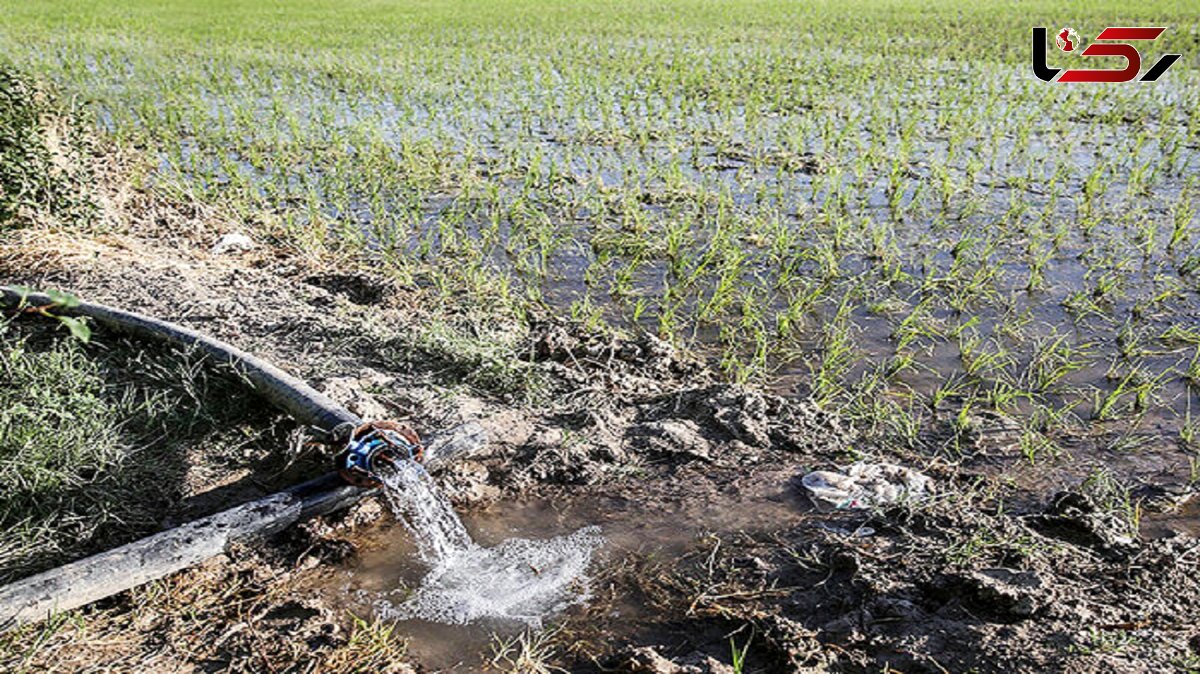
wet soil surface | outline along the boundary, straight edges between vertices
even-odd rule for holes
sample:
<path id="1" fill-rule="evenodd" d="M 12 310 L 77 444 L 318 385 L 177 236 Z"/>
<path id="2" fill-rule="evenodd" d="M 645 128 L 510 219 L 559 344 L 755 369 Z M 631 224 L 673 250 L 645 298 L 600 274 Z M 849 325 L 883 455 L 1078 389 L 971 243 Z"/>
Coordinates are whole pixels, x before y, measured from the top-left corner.
<path id="1" fill-rule="evenodd" d="M 534 406 L 456 386 L 448 364 L 396 356 L 405 326 L 424 317 L 416 292 L 364 274 L 331 274 L 318 262 L 261 248 L 227 256 L 206 252 L 223 231 L 203 223 L 202 214 L 174 211 L 162 216 L 163 227 L 82 238 L 38 230 L 18 231 L 0 247 L 0 276 L 4 282 L 67 289 L 83 297 L 173 319 L 276 361 L 366 416 L 400 418 L 425 432 L 474 419 L 494 438 L 487 450 L 443 470 L 438 479 L 481 540 L 556 535 L 586 524 L 600 524 L 608 541 L 591 575 L 591 600 L 548 622 L 542 659 L 570 671 L 731 672 L 736 651 L 746 648 L 744 671 L 997 671 L 1192 671 L 1200 666 L 1200 545 L 1195 538 L 1196 500 L 1180 453 L 1170 442 L 1148 439 L 1155 462 L 1103 447 L 1105 434 L 1084 438 L 1057 458 L 1030 468 L 998 419 L 980 419 L 977 436 L 962 457 L 881 454 L 868 437 L 810 403 L 717 382 L 706 367 L 652 337 L 621 340 L 547 318 L 531 322 L 522 359 L 550 381 L 550 399 Z M 218 671 L 354 671 L 342 660 L 357 641 L 348 608 L 369 619 L 369 593 L 415 578 L 404 535 L 377 501 L 367 501 L 344 513 L 308 523 L 261 549 L 245 550 L 84 610 L 79 621 L 61 624 L 28 655 L 0 664 L 59 670 Z M 809 470 L 834 468 L 862 459 L 903 463 L 934 478 L 936 495 L 927 501 L 877 510 L 820 512 L 807 499 L 797 479 Z M 376 665 L 372 671 L 473 671 L 488 666 L 491 634 L 520 628 L 456 629 L 401 623 L 394 634 L 413 637 L 408 655 Z M 1109 465 L 1132 489 L 1121 490 L 1088 478 L 1096 465 Z M 250 482 L 224 499 L 247 500 L 263 490 Z M 198 496 L 221 485 L 220 477 L 194 487 Z"/>

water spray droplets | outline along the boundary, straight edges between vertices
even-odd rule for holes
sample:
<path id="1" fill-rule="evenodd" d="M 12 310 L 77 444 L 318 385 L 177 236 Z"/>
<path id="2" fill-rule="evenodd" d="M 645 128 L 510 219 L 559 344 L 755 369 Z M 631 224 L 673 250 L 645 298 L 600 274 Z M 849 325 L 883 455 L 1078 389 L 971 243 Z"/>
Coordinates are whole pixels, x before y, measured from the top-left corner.
<path id="1" fill-rule="evenodd" d="M 489 549 L 475 543 L 446 499 L 420 465 L 402 461 L 381 475 L 389 505 L 416 540 L 421 558 L 432 566 L 416 590 L 397 603 L 385 598 L 376 601 L 376 610 L 389 619 L 417 619 L 446 624 L 466 624 L 484 620 L 515 621 L 538 627 L 544 617 L 588 598 L 586 571 L 594 552 L 603 543 L 599 527 L 586 527 L 570 535 L 545 540 L 511 539 Z"/>

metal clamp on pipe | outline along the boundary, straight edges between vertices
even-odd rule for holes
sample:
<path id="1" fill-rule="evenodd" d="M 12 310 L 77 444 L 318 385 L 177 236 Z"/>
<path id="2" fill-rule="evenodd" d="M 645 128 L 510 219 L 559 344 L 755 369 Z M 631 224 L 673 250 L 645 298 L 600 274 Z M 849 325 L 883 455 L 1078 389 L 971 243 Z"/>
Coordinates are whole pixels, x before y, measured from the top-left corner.
<path id="1" fill-rule="evenodd" d="M 403 460 L 419 462 L 423 460 L 424 450 L 419 437 L 413 430 L 399 423 L 387 421 L 366 422 L 355 427 L 345 448 L 335 458 L 336 470 L 347 483 L 366 488 L 373 488 L 382 486 L 377 472 L 384 466 Z"/>

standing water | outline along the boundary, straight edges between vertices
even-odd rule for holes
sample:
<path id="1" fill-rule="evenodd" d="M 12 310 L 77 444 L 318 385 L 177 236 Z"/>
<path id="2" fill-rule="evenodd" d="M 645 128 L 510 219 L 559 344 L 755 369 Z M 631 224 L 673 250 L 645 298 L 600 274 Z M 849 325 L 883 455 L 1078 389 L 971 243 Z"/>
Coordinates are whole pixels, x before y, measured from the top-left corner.
<path id="1" fill-rule="evenodd" d="M 408 460 L 383 468 L 379 473 L 390 508 L 414 537 L 421 559 L 431 567 L 415 591 L 396 602 L 384 597 L 375 603 L 380 615 L 393 619 L 417 619 L 446 624 L 462 625 L 483 620 L 517 621 L 539 627 L 543 617 L 587 598 L 586 571 L 593 553 L 602 544 L 599 527 L 586 527 L 568 535 L 545 540 L 510 539 L 489 549 L 475 543 L 447 500 L 421 465 Z"/>

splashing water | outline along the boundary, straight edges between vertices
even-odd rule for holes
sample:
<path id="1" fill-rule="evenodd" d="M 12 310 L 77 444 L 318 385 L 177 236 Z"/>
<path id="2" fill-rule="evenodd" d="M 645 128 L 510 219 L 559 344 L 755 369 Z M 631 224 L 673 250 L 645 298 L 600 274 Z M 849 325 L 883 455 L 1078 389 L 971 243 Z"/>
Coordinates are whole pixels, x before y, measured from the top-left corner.
<path id="1" fill-rule="evenodd" d="M 586 570 L 593 554 L 602 542 L 599 527 L 586 527 L 570 535 L 544 540 L 510 539 L 491 549 L 475 544 L 444 495 L 436 487 L 428 473 L 419 464 L 404 461 L 379 473 L 391 509 L 415 538 L 421 558 L 432 567 L 418 587 L 405 601 L 397 604 L 382 598 L 375 605 L 382 616 L 392 619 L 418 619 L 441 623 L 462 625 L 482 620 L 513 620 L 540 627 L 541 618 L 587 598 Z"/>

